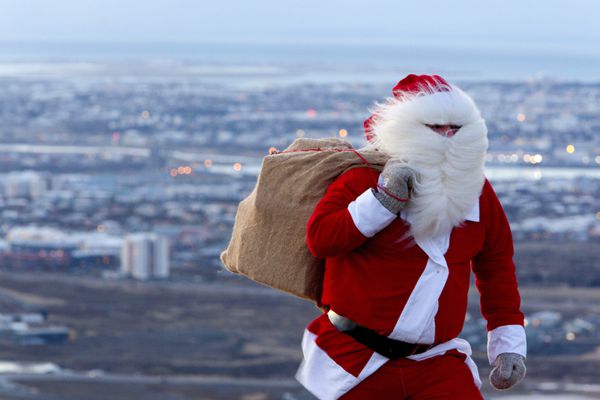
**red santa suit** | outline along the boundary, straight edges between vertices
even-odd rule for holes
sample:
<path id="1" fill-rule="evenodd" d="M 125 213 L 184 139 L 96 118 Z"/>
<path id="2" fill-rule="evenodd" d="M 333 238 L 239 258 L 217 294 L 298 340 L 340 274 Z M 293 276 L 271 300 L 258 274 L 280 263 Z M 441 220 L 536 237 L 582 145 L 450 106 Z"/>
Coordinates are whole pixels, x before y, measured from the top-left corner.
<path id="1" fill-rule="evenodd" d="M 481 296 L 481 311 L 487 322 L 489 359 L 491 364 L 498 354 L 509 352 L 526 355 L 526 344 L 514 263 L 512 237 L 505 213 L 490 183 L 486 180 L 480 183 L 478 194 L 462 216 L 462 222 L 436 235 L 407 235 L 419 212 L 408 208 L 398 216 L 390 212 L 376 199 L 371 189 L 376 189 L 379 172 L 368 168 L 355 168 L 341 175 L 332 183 L 307 223 L 306 242 L 314 257 L 326 259 L 322 303 L 338 314 L 390 338 L 406 342 L 434 345 L 425 352 L 397 360 L 389 360 L 337 329 L 324 313 L 308 325 L 302 343 L 304 358 L 296 377 L 306 388 L 320 399 L 357 398 L 431 398 L 434 392 L 425 392 L 427 388 L 444 392 L 445 385 L 462 385 L 461 398 L 481 398 L 478 388 L 481 384 L 469 343 L 459 337 L 465 318 L 471 269 Z M 448 356 L 458 359 L 471 378 L 467 383 L 450 377 L 450 370 L 439 366 L 449 362 Z M 361 393 L 361 385 L 381 388 L 381 395 L 374 397 L 355 395 Z"/>

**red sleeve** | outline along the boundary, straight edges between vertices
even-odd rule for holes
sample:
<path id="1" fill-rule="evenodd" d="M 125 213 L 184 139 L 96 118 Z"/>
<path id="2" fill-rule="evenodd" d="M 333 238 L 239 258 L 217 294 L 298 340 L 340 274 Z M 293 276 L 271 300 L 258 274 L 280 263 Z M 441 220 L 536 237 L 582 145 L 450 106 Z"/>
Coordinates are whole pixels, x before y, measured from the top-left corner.
<path id="1" fill-rule="evenodd" d="M 481 311 L 483 316 L 487 321 L 487 330 L 490 331 L 500 326 L 509 325 L 523 325 L 524 316 L 520 310 L 520 299 L 513 256 L 514 252 L 511 230 L 505 213 L 490 183 L 486 180 L 483 190 L 481 201 L 481 214 L 480 218 L 485 228 L 485 239 L 483 249 L 473 260 L 473 269 L 475 276 L 475 282 L 480 294 Z"/>
<path id="2" fill-rule="evenodd" d="M 332 257 L 349 252 L 364 243 L 368 239 L 356 226 L 348 209 L 348 205 L 360 195 L 371 187 L 375 187 L 377 177 L 376 173 L 367 168 L 354 168 L 340 175 L 328 188 L 323 198 L 319 201 L 307 223 L 306 242 L 311 253 L 318 258 Z"/>

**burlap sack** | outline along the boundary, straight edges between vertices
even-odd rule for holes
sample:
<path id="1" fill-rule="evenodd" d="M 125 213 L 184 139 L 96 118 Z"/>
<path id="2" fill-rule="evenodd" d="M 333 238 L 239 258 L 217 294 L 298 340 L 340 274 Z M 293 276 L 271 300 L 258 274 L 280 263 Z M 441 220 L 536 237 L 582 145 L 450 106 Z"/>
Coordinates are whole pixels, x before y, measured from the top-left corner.
<path id="1" fill-rule="evenodd" d="M 368 166 L 353 150 L 349 143 L 339 138 L 317 139 L 300 138 L 296 140 L 284 151 L 264 157 L 257 183 L 251 194 L 239 204 L 230 242 L 226 250 L 221 253 L 221 261 L 230 272 L 242 274 L 257 282 L 315 302 L 319 306 L 324 268 L 323 260 L 316 259 L 310 253 L 305 242 L 306 224 L 316 205 L 323 196 L 330 183 L 338 176 L 350 168 Z M 373 168 L 380 170 L 389 157 L 378 151 L 357 150 Z"/>

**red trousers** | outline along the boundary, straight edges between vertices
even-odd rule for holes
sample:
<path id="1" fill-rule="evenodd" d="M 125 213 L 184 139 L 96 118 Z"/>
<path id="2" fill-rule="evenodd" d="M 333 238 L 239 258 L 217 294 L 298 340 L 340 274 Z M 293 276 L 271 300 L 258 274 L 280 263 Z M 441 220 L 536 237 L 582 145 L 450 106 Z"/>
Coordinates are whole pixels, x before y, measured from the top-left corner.
<path id="1" fill-rule="evenodd" d="M 403 399 L 418 400 L 480 400 L 484 398 L 475 384 L 471 371 L 464 361 L 464 356 L 459 354 L 446 354 L 421 361 L 415 361 L 403 359 L 389 361 L 362 382 L 339 399 L 342 400 L 399 400 Z"/>

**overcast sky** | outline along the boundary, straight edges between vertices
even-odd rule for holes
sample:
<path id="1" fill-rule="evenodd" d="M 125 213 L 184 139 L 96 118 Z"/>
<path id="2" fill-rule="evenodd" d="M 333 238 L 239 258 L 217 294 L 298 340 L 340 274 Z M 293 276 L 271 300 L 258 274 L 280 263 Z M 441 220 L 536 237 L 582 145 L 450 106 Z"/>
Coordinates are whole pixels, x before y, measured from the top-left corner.
<path id="1" fill-rule="evenodd" d="M 422 0 L 418 1 L 376 0 L 183 0 L 0 0 L 0 41 L 187 42 L 251 41 L 256 42 L 302 42 L 313 43 L 317 41 L 348 43 L 397 43 L 434 42 L 443 45 L 454 43 L 498 43 L 512 45 L 535 42 L 560 43 L 565 45 L 598 47 L 600 42 L 600 1 L 592 0 L 502 0 Z"/>

